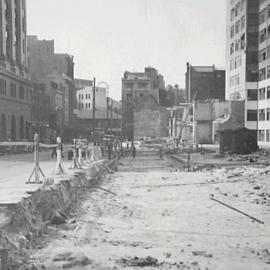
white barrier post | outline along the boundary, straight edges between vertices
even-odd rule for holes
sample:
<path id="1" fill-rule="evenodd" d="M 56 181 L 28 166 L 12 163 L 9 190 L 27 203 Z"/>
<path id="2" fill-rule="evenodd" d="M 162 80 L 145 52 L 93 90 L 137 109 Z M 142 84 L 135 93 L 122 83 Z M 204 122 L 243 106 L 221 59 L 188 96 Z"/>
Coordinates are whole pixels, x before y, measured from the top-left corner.
<path id="1" fill-rule="evenodd" d="M 82 150 L 81 145 L 79 145 L 78 152 L 79 157 L 78 158 L 78 162 L 81 167 L 83 162 L 82 159 Z"/>
<path id="2" fill-rule="evenodd" d="M 58 136 L 56 140 L 57 144 L 57 151 L 56 149 L 57 155 L 57 161 L 55 170 L 54 175 L 60 174 L 64 174 L 65 173 L 63 168 L 62 161 L 62 144 L 60 136 L 59 138 Z"/>
<path id="3" fill-rule="evenodd" d="M 40 180 L 40 174 L 39 174 L 40 172 L 44 179 L 45 176 L 39 165 L 39 136 L 40 135 L 36 134 L 34 136 L 34 168 L 26 184 L 39 184 L 43 182 L 41 181 Z M 36 180 L 32 181 L 31 180 L 34 174 L 35 175 L 35 179 Z"/>

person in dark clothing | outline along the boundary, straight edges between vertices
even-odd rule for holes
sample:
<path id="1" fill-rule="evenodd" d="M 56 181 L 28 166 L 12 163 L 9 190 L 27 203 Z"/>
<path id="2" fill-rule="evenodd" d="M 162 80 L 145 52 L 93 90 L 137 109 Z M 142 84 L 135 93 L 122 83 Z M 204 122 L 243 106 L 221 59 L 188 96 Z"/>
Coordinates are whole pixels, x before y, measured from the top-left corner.
<path id="1" fill-rule="evenodd" d="M 136 148 L 133 144 L 132 149 L 132 153 L 134 159 L 136 156 Z"/>
<path id="2" fill-rule="evenodd" d="M 110 142 L 108 145 L 108 156 L 109 160 L 111 160 L 112 150 L 112 146 Z"/>

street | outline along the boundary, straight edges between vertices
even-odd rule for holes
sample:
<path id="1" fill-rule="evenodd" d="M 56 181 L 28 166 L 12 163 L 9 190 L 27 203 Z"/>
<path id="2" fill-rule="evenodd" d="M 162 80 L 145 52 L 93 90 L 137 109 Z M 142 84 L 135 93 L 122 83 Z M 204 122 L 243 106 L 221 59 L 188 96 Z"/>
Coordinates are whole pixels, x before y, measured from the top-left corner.
<path id="1" fill-rule="evenodd" d="M 117 173 L 107 175 L 101 186 L 108 191 L 101 190 L 89 191 L 84 200 L 70 215 L 69 219 L 65 224 L 57 226 L 49 226 L 47 233 L 38 243 L 31 257 L 31 263 L 39 269 L 200 269 L 218 270 L 223 269 L 252 270 L 269 269 L 270 259 L 270 226 L 269 201 L 260 197 L 264 189 L 269 188 L 269 176 L 265 175 L 265 168 L 247 168 L 208 170 L 200 172 L 182 172 L 177 169 L 178 165 L 166 156 L 161 161 L 155 151 L 139 152 L 138 157 L 121 159 Z M 212 200 L 211 197 L 222 201 L 264 222 L 261 224 Z"/>

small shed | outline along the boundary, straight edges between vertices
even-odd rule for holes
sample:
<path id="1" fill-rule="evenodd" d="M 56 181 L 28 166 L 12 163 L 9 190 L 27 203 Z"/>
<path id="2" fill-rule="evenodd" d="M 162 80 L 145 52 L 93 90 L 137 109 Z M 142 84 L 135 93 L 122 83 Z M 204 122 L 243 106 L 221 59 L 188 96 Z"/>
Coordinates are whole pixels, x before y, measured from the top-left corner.
<path id="1" fill-rule="evenodd" d="M 249 154 L 254 152 L 258 150 L 257 137 L 257 132 L 256 130 L 252 130 L 245 128 L 241 128 L 237 129 L 233 129 L 235 130 L 230 129 L 224 130 L 220 132 L 220 153 L 231 152 L 229 153 L 236 154 Z"/>

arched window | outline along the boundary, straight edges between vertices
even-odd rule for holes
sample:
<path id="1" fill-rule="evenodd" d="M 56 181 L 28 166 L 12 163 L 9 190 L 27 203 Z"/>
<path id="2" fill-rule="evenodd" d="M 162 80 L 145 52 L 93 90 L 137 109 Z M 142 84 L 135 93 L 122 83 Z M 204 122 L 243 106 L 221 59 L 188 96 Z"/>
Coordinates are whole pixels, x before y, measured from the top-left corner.
<path id="1" fill-rule="evenodd" d="M 20 138 L 23 139 L 24 137 L 24 119 L 22 115 L 20 118 Z"/>
<path id="2" fill-rule="evenodd" d="M 2 114 L 1 118 L 0 127 L 0 139 L 5 140 L 7 136 L 7 131 L 6 118 L 5 114 Z"/>
<path id="3" fill-rule="evenodd" d="M 14 115 L 12 115 L 11 120 L 11 135 L 10 133 L 11 137 L 11 140 L 16 140 L 16 120 Z"/>

